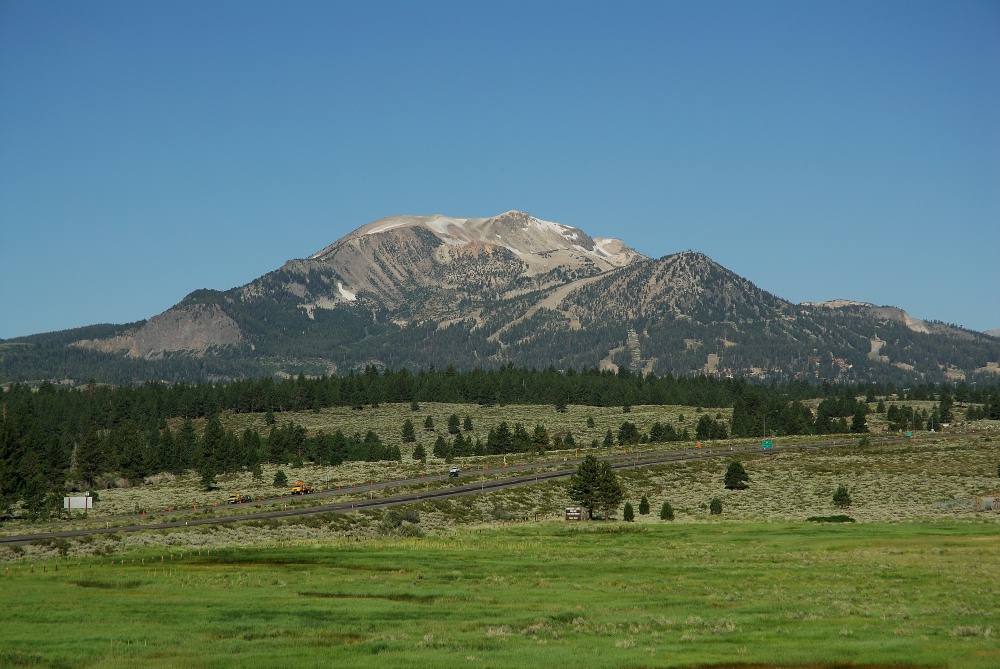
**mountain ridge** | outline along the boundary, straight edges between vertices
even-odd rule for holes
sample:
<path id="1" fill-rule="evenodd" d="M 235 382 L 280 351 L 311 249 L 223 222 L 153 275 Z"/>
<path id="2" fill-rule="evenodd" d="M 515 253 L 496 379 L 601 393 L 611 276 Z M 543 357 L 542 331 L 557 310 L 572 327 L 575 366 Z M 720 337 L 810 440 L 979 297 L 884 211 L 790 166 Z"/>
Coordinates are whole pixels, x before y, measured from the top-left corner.
<path id="1" fill-rule="evenodd" d="M 367 223 L 305 258 L 291 260 L 247 284 L 224 291 L 198 289 L 162 314 L 103 335 L 69 340 L 69 349 L 107 356 L 104 362 L 120 368 L 122 359 L 176 367 L 218 366 L 217 379 L 254 371 L 327 373 L 372 365 L 386 367 L 453 364 L 459 367 L 522 365 L 605 368 L 688 375 L 702 373 L 769 379 L 867 380 L 971 379 L 978 374 L 992 374 L 1000 359 L 1000 339 L 952 326 L 913 318 L 902 309 L 849 300 L 792 303 L 757 286 L 694 250 L 651 259 L 615 239 L 594 238 L 578 228 L 511 211 L 492 217 L 394 216 Z M 25 353 L 0 352 L 0 375 L 28 374 Z M 54 344 L 46 355 L 39 343 L 35 356 L 73 358 Z M 53 374 L 44 364 L 36 367 L 39 374 Z M 26 337 L 25 344 L 44 341 Z"/>

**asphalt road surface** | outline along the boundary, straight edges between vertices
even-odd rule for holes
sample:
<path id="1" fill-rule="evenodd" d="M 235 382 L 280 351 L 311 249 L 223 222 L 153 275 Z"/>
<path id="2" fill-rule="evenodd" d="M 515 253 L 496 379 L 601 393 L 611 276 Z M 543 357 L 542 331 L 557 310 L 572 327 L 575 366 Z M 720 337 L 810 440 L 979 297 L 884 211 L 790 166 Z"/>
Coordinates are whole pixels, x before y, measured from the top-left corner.
<path id="1" fill-rule="evenodd" d="M 414 486 L 450 479 L 447 473 L 412 479 L 377 482 L 316 493 L 303 497 L 307 499 L 328 499 L 395 488 L 410 488 L 408 492 L 365 500 L 334 501 L 324 504 L 277 509 L 217 517 L 210 517 L 154 523 L 138 523 L 105 527 L 4 536 L 0 538 L 0 545 L 24 544 L 39 540 L 116 533 L 178 528 L 188 526 L 211 525 L 325 513 L 349 513 L 366 509 L 376 509 L 433 499 L 443 499 L 465 495 L 479 494 L 542 482 L 567 478 L 575 473 L 582 457 L 477 470 L 462 470 L 454 486 L 432 490 L 413 490 Z M 694 449 L 688 448 L 650 453 L 600 456 L 600 460 L 610 461 L 616 470 L 709 458 L 728 457 L 741 454 L 759 454 L 763 451 L 758 444 L 715 446 Z M 821 443 L 776 445 L 764 453 L 789 452 L 855 445 L 856 437 Z M 255 504 L 284 504 L 301 497 L 275 497 L 261 500 Z M 902 438 L 870 439 L 872 444 L 901 442 Z M 506 474 L 519 470 L 525 472 L 498 479 L 487 479 L 491 475 Z M 922 435 L 914 439 L 941 439 L 950 437 L 943 435 Z M 461 480 L 473 477 L 478 479 L 464 484 Z M 560 467 L 555 470 L 543 471 L 550 466 Z"/>

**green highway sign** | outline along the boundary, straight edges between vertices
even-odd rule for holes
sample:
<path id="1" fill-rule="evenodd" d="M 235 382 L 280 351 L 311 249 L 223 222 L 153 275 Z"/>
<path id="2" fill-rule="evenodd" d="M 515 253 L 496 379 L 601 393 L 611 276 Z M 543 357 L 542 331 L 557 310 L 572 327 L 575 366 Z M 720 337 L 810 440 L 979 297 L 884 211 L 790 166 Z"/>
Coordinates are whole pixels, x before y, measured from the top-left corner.
<path id="1" fill-rule="evenodd" d="M 772 440 L 763 440 L 762 443 L 762 448 L 765 449 L 770 449 L 774 446 Z"/>

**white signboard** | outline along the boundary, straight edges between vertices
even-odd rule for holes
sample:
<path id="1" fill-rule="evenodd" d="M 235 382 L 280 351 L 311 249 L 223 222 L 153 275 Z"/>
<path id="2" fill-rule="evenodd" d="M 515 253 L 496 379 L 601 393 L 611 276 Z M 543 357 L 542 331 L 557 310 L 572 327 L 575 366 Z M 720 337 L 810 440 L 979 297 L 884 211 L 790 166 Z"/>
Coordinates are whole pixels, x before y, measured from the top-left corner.
<path id="1" fill-rule="evenodd" d="M 74 496 L 72 497 L 64 497 L 64 509 L 72 510 L 75 509 L 93 509 L 93 498 L 89 496 Z"/>

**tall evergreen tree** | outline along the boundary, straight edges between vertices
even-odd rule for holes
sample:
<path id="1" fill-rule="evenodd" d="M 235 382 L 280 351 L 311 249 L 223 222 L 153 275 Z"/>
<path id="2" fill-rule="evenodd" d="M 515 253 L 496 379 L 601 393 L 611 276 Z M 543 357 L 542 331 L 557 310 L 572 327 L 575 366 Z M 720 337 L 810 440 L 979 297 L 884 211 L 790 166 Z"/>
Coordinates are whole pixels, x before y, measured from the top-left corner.
<path id="1" fill-rule="evenodd" d="M 593 518 L 594 510 L 598 508 L 601 503 L 600 488 L 600 464 L 594 455 L 587 455 L 578 467 L 577 472 L 572 475 L 569 480 L 568 491 L 569 497 L 574 503 L 578 504 L 587 510 L 589 520 Z"/>
<path id="2" fill-rule="evenodd" d="M 535 426 L 531 441 L 533 446 L 540 451 L 544 451 L 548 446 L 550 442 L 548 433 L 545 427 L 540 423 Z"/>
<path id="3" fill-rule="evenodd" d="M 224 455 L 223 441 L 225 436 L 225 430 L 221 423 L 218 415 L 213 415 L 206 423 L 201 441 L 202 462 L 207 461 L 211 462 L 213 474 L 223 470 L 223 464 L 220 460 Z M 199 469 L 200 472 L 204 470 Z"/>
<path id="4" fill-rule="evenodd" d="M 241 441 L 240 448 L 243 460 L 243 465 L 249 472 L 255 472 L 261 469 L 262 445 L 259 433 L 254 429 L 249 427 L 244 430 Z"/>
<path id="5" fill-rule="evenodd" d="M 194 426 L 193 421 L 189 418 L 185 418 L 177 434 L 177 446 L 180 457 L 179 468 L 184 471 L 194 468 L 200 459 L 198 438 Z"/>
<path id="6" fill-rule="evenodd" d="M 610 463 L 606 461 L 602 461 L 599 466 L 598 486 L 600 498 L 600 503 L 606 520 L 610 515 L 611 511 L 619 506 L 624 498 L 624 490 L 619 480 Z"/>
<path id="7" fill-rule="evenodd" d="M 852 417 L 852 420 L 850 428 L 851 433 L 868 433 L 869 431 L 866 418 L 867 412 L 867 406 L 863 404 L 859 404 Z"/>
<path id="8" fill-rule="evenodd" d="M 102 444 L 101 437 L 94 429 L 87 432 L 77 445 L 75 452 L 75 463 L 76 475 L 89 487 L 93 487 L 100 472 L 100 464 L 102 460 Z"/>
<path id="9" fill-rule="evenodd" d="M 950 423 L 954 421 L 953 411 L 954 401 L 948 384 L 942 384 L 938 407 L 938 416 L 940 423 Z"/>
<path id="10" fill-rule="evenodd" d="M 438 435 L 433 445 L 432 452 L 435 457 L 446 459 L 449 457 L 449 446 L 448 444 L 442 435 Z"/>
<path id="11" fill-rule="evenodd" d="M 215 464 L 214 460 L 210 458 L 205 458 L 198 469 L 201 483 L 205 490 L 211 491 L 217 482 L 216 476 L 217 476 Z"/>

